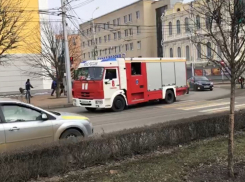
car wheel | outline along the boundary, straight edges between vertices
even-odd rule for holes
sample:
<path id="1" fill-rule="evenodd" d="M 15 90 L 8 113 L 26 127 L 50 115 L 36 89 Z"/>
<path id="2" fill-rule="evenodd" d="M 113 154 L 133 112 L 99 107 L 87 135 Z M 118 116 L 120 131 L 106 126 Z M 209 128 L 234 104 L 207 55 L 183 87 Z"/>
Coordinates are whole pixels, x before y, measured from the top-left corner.
<path id="1" fill-rule="evenodd" d="M 77 137 L 82 137 L 83 135 L 81 132 L 76 129 L 69 129 L 64 132 L 62 134 L 60 138 L 61 139 L 65 139 L 73 141 L 76 141 L 77 139 Z"/>
<path id="2" fill-rule="evenodd" d="M 188 87 L 186 94 L 189 94 L 190 89 Z"/>
<path id="3" fill-rule="evenodd" d="M 210 91 L 213 91 L 213 88 L 210 88 Z"/>
<path id="4" fill-rule="evenodd" d="M 165 98 L 165 102 L 168 104 L 170 104 L 174 102 L 175 101 L 175 97 L 173 91 L 171 90 L 167 90 L 166 93 Z"/>
<path id="5" fill-rule="evenodd" d="M 86 110 L 90 112 L 92 112 L 96 111 L 96 108 L 93 108 L 85 107 Z"/>
<path id="6" fill-rule="evenodd" d="M 114 99 L 112 109 L 114 112 L 119 112 L 124 110 L 126 105 L 125 99 L 121 96 L 118 96 Z"/>

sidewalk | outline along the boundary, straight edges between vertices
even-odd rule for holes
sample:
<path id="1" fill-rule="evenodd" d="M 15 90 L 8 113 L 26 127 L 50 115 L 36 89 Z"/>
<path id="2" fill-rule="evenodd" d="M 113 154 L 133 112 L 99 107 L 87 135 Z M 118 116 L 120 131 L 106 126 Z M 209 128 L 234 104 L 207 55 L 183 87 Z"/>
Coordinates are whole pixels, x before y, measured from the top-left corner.
<path id="1" fill-rule="evenodd" d="M 35 96 L 31 98 L 31 104 L 44 109 L 50 109 L 61 108 L 72 107 L 72 104 L 68 104 L 67 102 L 67 98 L 63 96 L 57 99 L 56 96 L 44 95 L 35 95 Z M 23 102 L 27 102 L 24 96 L 22 101 L 21 97 L 11 97 L 11 98 L 19 100 Z"/>

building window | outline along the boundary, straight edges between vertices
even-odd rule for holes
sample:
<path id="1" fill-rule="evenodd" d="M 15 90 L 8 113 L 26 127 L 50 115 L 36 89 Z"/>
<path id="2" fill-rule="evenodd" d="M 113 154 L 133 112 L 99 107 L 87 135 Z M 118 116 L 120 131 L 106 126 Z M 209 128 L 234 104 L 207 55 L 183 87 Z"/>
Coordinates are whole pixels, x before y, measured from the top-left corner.
<path id="1" fill-rule="evenodd" d="M 132 67 L 131 71 L 131 75 L 141 75 L 141 63 L 131 63 L 131 67 Z"/>
<path id="2" fill-rule="evenodd" d="M 174 49 L 170 48 L 170 56 L 172 59 L 173 55 L 173 50 Z"/>
<path id="3" fill-rule="evenodd" d="M 211 54 L 212 52 L 211 47 L 211 43 L 209 41 L 207 44 L 207 57 L 210 58 L 211 58 Z"/>
<path id="4" fill-rule="evenodd" d="M 132 52 L 133 48 L 133 43 L 130 43 L 130 49 Z"/>
<path id="5" fill-rule="evenodd" d="M 140 26 L 137 26 L 137 34 L 140 34 L 141 33 L 140 28 Z"/>
<path id="6" fill-rule="evenodd" d="M 102 50 L 100 50 L 100 57 L 102 54 Z"/>
<path id="7" fill-rule="evenodd" d="M 128 51 L 129 49 L 129 48 L 128 44 L 125 44 L 125 50 Z"/>
<path id="8" fill-rule="evenodd" d="M 181 33 L 180 20 L 177 20 L 176 25 L 177 23 L 177 34 L 180 34 Z"/>
<path id="9" fill-rule="evenodd" d="M 88 42 L 88 46 L 90 46 L 90 40 L 86 41 Z"/>
<path id="10" fill-rule="evenodd" d="M 140 19 L 140 11 L 136 11 L 136 19 Z"/>
<path id="11" fill-rule="evenodd" d="M 133 29 L 131 29 L 133 28 L 129 29 L 129 35 L 132 36 L 133 34 Z"/>
<path id="12" fill-rule="evenodd" d="M 117 18 L 117 24 L 119 27 L 120 23 L 120 18 Z"/>
<path id="13" fill-rule="evenodd" d="M 73 42 L 74 47 L 76 45 L 76 41 L 74 36 L 72 40 Z"/>
<path id="14" fill-rule="evenodd" d="M 111 28 L 110 27 L 110 22 L 107 22 L 107 29 Z"/>
<path id="15" fill-rule="evenodd" d="M 107 36 L 104 36 L 104 42 L 107 42 Z"/>
<path id="16" fill-rule="evenodd" d="M 99 37 L 99 43 L 102 43 L 102 39 L 103 38 Z"/>
<path id="17" fill-rule="evenodd" d="M 118 35 L 118 39 L 121 39 L 121 32 L 119 30 Z"/>
<path id="18" fill-rule="evenodd" d="M 179 46 L 177 50 L 178 54 L 179 59 L 181 56 L 181 48 Z"/>
<path id="19" fill-rule="evenodd" d="M 169 22 L 169 35 L 172 35 L 172 22 Z"/>
<path id="20" fill-rule="evenodd" d="M 117 38 L 117 33 L 114 33 L 114 40 L 118 39 Z"/>
<path id="21" fill-rule="evenodd" d="M 111 35 L 108 35 L 108 43 L 111 39 Z"/>
<path id="22" fill-rule="evenodd" d="M 107 49 L 105 49 L 105 55 L 107 55 Z"/>
<path id="23" fill-rule="evenodd" d="M 89 31 L 90 31 L 91 34 L 92 32 L 92 28 L 91 27 Z"/>
<path id="24" fill-rule="evenodd" d="M 87 36 L 89 33 L 89 29 L 87 29 Z"/>
<path id="25" fill-rule="evenodd" d="M 124 23 L 127 23 L 127 16 L 124 16 Z"/>
<path id="26" fill-rule="evenodd" d="M 197 58 L 200 59 L 201 59 L 201 44 L 199 42 L 197 45 Z"/>
<path id="27" fill-rule="evenodd" d="M 219 46 L 217 46 L 217 55 L 220 59 L 221 57 L 221 50 Z"/>
<path id="28" fill-rule="evenodd" d="M 85 52 L 83 55 L 83 56 L 85 60 L 86 55 Z"/>
<path id="29" fill-rule="evenodd" d="M 113 22 L 113 26 L 116 26 L 116 19 L 114 19 Z"/>
<path id="30" fill-rule="evenodd" d="M 190 58 L 190 53 L 189 46 L 186 46 L 186 60 L 188 60 L 189 62 Z"/>
<path id="31" fill-rule="evenodd" d="M 125 37 L 128 37 L 128 30 L 125 30 Z"/>
<path id="32" fill-rule="evenodd" d="M 111 48 L 107 49 L 109 50 L 109 54 L 111 54 Z"/>
<path id="33" fill-rule="evenodd" d="M 95 42 L 97 46 L 98 43 L 98 39 L 96 37 Z"/>
<path id="34" fill-rule="evenodd" d="M 89 51 L 88 54 L 89 59 L 91 56 Z"/>
<path id="35" fill-rule="evenodd" d="M 137 49 L 140 50 L 141 48 L 141 41 L 137 41 Z"/>
<path id="36" fill-rule="evenodd" d="M 129 14 L 128 17 L 129 22 L 132 22 L 132 14 Z"/>
<path id="37" fill-rule="evenodd" d="M 117 47 L 115 45 L 115 53 L 117 53 Z"/>
<path id="38" fill-rule="evenodd" d="M 104 22 L 104 30 L 106 30 L 106 24 Z"/>
<path id="39" fill-rule="evenodd" d="M 196 17 L 196 26 L 198 30 L 201 28 L 200 20 L 200 16 L 198 14 Z"/>
<path id="40" fill-rule="evenodd" d="M 186 16 L 185 21 L 185 32 L 189 32 L 190 31 L 189 26 L 189 20 Z"/>
<path id="41" fill-rule="evenodd" d="M 83 42 L 83 47 L 85 47 L 85 42 Z"/>
<path id="42" fill-rule="evenodd" d="M 205 17 L 206 15 L 205 19 L 206 23 L 205 21 L 206 27 L 206 29 L 210 29 L 211 27 L 211 18 L 209 14 L 207 12 L 206 14 Z"/>
<path id="43" fill-rule="evenodd" d="M 121 46 L 118 46 L 118 51 L 120 54 L 121 50 Z"/>

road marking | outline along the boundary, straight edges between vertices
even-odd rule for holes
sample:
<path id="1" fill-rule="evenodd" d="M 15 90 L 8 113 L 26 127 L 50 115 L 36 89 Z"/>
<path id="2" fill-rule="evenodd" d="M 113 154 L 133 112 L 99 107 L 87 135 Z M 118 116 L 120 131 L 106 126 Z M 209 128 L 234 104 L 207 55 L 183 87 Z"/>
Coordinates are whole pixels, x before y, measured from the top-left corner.
<path id="1" fill-rule="evenodd" d="M 174 108 L 178 107 L 191 105 L 204 102 L 205 101 L 185 101 L 181 102 L 176 102 L 170 105 L 166 105 L 158 106 L 156 107 L 163 108 Z"/>
<path id="2" fill-rule="evenodd" d="M 201 111 L 200 112 L 208 113 L 212 112 L 210 113 L 216 113 L 226 111 L 230 109 L 229 105 L 228 107 L 223 107 L 219 108 L 209 109 Z M 245 104 L 241 104 L 239 105 L 235 105 L 235 109 L 238 109 L 245 108 Z"/>
<path id="3" fill-rule="evenodd" d="M 223 102 L 219 103 L 214 103 L 208 104 L 210 103 L 206 104 L 195 106 L 190 107 L 178 108 L 180 110 L 184 110 L 188 111 L 189 110 L 193 110 L 205 108 L 217 106 L 226 105 L 231 103 L 229 102 Z"/>

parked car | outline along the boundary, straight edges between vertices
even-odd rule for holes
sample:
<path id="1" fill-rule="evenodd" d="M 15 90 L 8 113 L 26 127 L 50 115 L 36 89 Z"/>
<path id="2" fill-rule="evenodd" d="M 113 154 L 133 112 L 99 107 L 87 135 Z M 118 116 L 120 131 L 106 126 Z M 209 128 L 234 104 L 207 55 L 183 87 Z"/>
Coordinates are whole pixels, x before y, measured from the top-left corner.
<path id="1" fill-rule="evenodd" d="M 213 88 L 213 84 L 207 77 L 203 76 L 194 76 L 190 78 L 187 81 L 189 85 L 191 91 L 192 90 L 196 90 L 194 91 L 201 90 L 211 90 L 212 92 Z"/>
<path id="2" fill-rule="evenodd" d="M 35 144 L 35 145 L 44 143 L 57 141 L 61 139 L 75 139 L 78 137 L 87 137 L 93 135 L 93 128 L 88 118 L 80 115 L 69 113 L 47 111 L 29 104 L 24 103 L 16 100 L 8 99 L 4 99 L 0 98 L 0 150 L 3 151 L 22 148 Z"/>

